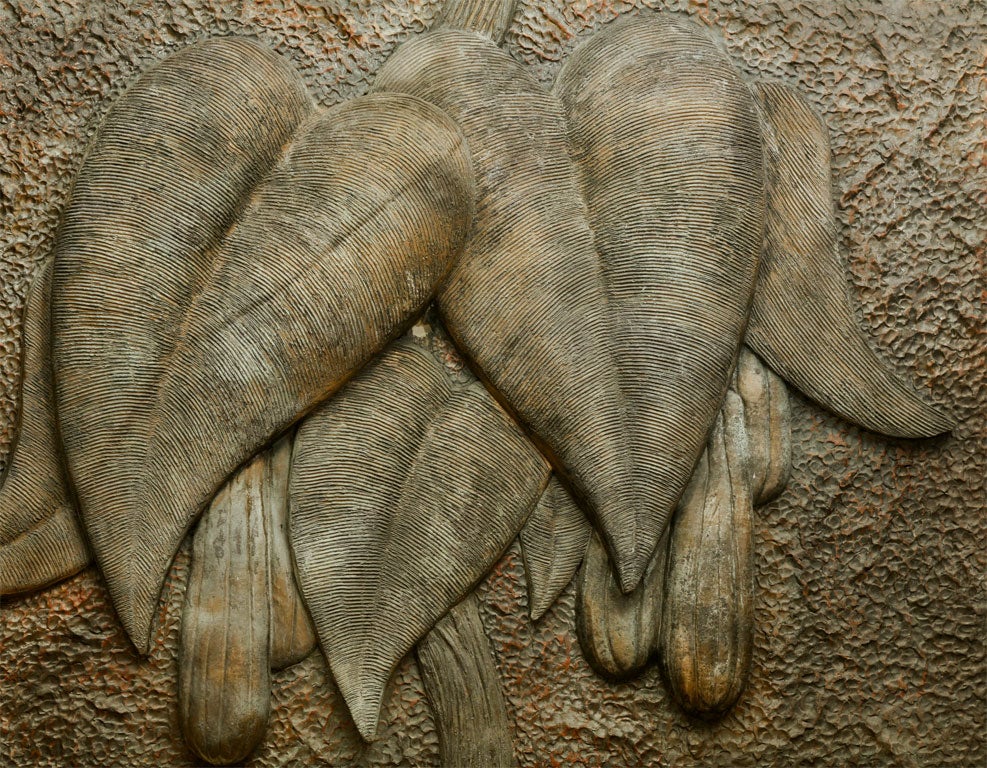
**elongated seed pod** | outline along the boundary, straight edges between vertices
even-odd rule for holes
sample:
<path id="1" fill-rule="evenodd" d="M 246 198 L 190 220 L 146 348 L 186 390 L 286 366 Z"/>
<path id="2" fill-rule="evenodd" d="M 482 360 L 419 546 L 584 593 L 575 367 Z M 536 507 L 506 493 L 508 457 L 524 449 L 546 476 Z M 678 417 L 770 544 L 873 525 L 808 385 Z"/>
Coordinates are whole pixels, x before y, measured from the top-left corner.
<path id="1" fill-rule="evenodd" d="M 584 514 L 574 503 L 565 487 L 553 476 L 519 535 L 529 594 L 529 612 L 533 621 L 539 620 L 554 603 L 560 593 L 572 580 L 584 556 L 592 530 Z"/>
<path id="2" fill-rule="evenodd" d="M 632 592 L 624 594 L 621 590 L 605 548 L 597 535 L 592 536 L 577 577 L 576 628 L 584 656 L 598 672 L 615 679 L 625 679 L 643 671 L 658 646 L 662 617 L 667 539 L 667 532 L 660 541 L 640 583 Z"/>
<path id="3" fill-rule="evenodd" d="M 767 367 L 747 348 L 743 346 L 737 365 L 734 387 L 742 399 L 748 443 L 753 503 L 758 506 L 768 503 L 780 494 L 787 483 L 791 468 L 792 455 L 790 406 L 788 394 L 783 380 Z"/>
<path id="4" fill-rule="evenodd" d="M 576 49 L 560 72 L 554 88 L 566 110 L 572 149 L 581 171 L 582 187 L 605 276 L 609 311 L 617 320 L 611 327 L 614 356 L 628 415 L 626 423 L 639 502 L 632 573 L 642 572 L 698 460 L 731 377 L 752 296 L 763 230 L 764 188 L 760 131 L 754 101 L 735 67 L 701 28 L 681 18 L 644 12 L 613 23 Z"/>
<path id="5" fill-rule="evenodd" d="M 549 479 L 548 465 L 479 381 L 456 379 L 432 353 L 404 339 L 384 352 L 299 426 L 292 460 L 289 529 L 299 583 L 332 673 L 364 740 L 374 739 L 384 690 L 397 664 L 435 623 L 476 586 L 520 531 Z"/>
<path id="6" fill-rule="evenodd" d="M 15 440 L 0 484 L 0 595 L 30 591 L 46 587 L 79 571 L 87 565 L 91 556 L 77 520 L 74 504 L 67 488 L 58 437 L 52 389 L 50 355 L 50 311 L 51 261 L 47 260 L 38 268 L 25 302 L 22 317 L 22 374 Z"/>
<path id="7" fill-rule="evenodd" d="M 449 118 L 429 104 L 401 95 L 366 97 L 314 114 L 297 75 L 275 54 L 233 37 L 182 50 L 144 75 L 110 111 L 81 169 L 58 239 L 55 268 L 54 356 L 58 409 L 69 466 L 88 533 L 120 618 L 139 651 L 145 651 L 160 585 L 182 536 L 231 471 L 335 390 L 421 311 L 461 246 L 472 216 L 472 175 L 463 138 Z"/>
<path id="8" fill-rule="evenodd" d="M 830 145 L 826 126 L 801 95 L 782 84 L 757 84 L 754 89 L 762 108 L 768 167 L 768 211 L 764 250 L 747 336 L 749 346 L 790 384 L 829 410 L 858 425 L 883 434 L 900 437 L 926 437 L 949 431 L 956 422 L 927 403 L 871 350 L 849 299 L 847 270 L 839 252 L 832 190 Z"/>
<path id="9" fill-rule="evenodd" d="M 265 464 L 262 491 L 265 495 L 264 511 L 267 516 L 265 526 L 267 532 L 271 601 L 270 640 L 270 661 L 272 670 L 277 671 L 299 662 L 311 653 L 316 644 L 315 631 L 295 581 L 292 560 L 288 544 L 288 488 L 294 435 L 290 434 L 277 442 L 270 450 Z"/>
<path id="10" fill-rule="evenodd" d="M 442 29 L 402 45 L 383 67 L 373 86 L 376 91 L 403 91 L 427 100 L 449 113 L 466 135 L 477 177 L 477 213 L 467 246 L 437 297 L 437 305 L 451 335 L 499 397 L 534 438 L 583 507 L 598 520 L 628 584 L 636 580 L 631 567 L 638 527 L 634 489 L 626 469 L 622 398 L 609 348 L 613 332 L 607 310 L 603 278 L 565 138 L 565 123 L 560 105 L 527 71 L 487 39 L 469 32 Z"/>
<path id="11" fill-rule="evenodd" d="M 416 655 L 426 693 L 431 704 L 439 740 L 441 765 L 458 768 L 509 768 L 516 765 L 510 722 L 507 715 L 500 679 L 494 662 L 492 649 L 483 629 L 478 610 L 478 599 L 472 593 L 450 610 L 416 646 Z"/>
<path id="12" fill-rule="evenodd" d="M 739 698 L 748 678 L 753 638 L 752 500 L 749 483 L 748 448 L 741 397 L 729 391 L 705 452 L 682 499 L 671 527 L 661 634 L 662 665 L 672 693 L 686 713 L 713 719 L 727 712 Z"/>
<path id="13" fill-rule="evenodd" d="M 271 455 L 265 451 L 235 475 L 218 493 L 194 533 L 192 560 L 183 616 L 179 664 L 179 715 L 187 743 L 200 757 L 213 764 L 226 765 L 242 761 L 264 737 L 270 710 L 270 664 L 269 660 L 270 604 L 266 505 L 271 501 L 266 487 Z"/>

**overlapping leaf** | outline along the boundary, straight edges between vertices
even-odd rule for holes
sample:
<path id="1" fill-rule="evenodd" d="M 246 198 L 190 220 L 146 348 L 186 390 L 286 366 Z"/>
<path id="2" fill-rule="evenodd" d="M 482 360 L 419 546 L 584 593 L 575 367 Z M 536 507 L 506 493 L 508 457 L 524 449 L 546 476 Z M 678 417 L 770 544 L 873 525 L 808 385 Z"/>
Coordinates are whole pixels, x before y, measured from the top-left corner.
<path id="1" fill-rule="evenodd" d="M 54 357 L 58 408 L 68 462 L 88 534 L 121 619 L 138 648 L 144 650 L 160 585 L 179 541 L 202 508 L 232 470 L 338 387 L 421 310 L 460 247 L 472 216 L 472 175 L 461 135 L 445 115 L 426 103 L 398 95 L 359 98 L 326 112 L 313 112 L 297 75 L 277 55 L 234 37 L 197 44 L 174 55 L 141 77 L 110 111 L 82 167 L 57 242 L 54 281 Z"/>
<path id="2" fill-rule="evenodd" d="M 788 382 L 829 410 L 854 423 L 883 434 L 902 437 L 927 437 L 950 430 L 955 422 L 930 405 L 901 380 L 869 347 L 849 298 L 846 268 L 839 252 L 832 189 L 828 130 L 801 95 L 782 84 L 758 84 L 754 89 L 762 108 L 768 163 L 768 210 L 764 252 L 746 339 L 751 348 Z"/>
<path id="3" fill-rule="evenodd" d="M 551 606 L 565 587 L 570 583 L 583 558 L 592 530 L 584 514 L 574 503 L 565 487 L 553 476 L 519 535 L 528 584 L 529 612 L 532 620 L 538 621 Z"/>
<path id="4" fill-rule="evenodd" d="M 22 314 L 22 377 L 16 436 L 1 482 L 0 497 L 0 595 L 39 589 L 72 575 L 87 565 L 91 557 L 79 525 L 64 473 L 55 414 L 50 359 L 50 310 L 51 264 L 50 260 L 43 262 L 34 277 Z"/>
<path id="5" fill-rule="evenodd" d="M 512 541 L 534 507 L 549 477 L 548 466 L 515 424 L 477 381 L 457 382 L 431 353 L 406 340 L 387 350 L 303 423 L 296 436 L 291 479 L 290 536 L 300 585 L 332 672 L 362 735 L 369 740 L 374 736 L 383 692 L 396 664 L 447 610 L 470 591 Z"/>
<path id="6" fill-rule="evenodd" d="M 644 13 L 619 20 L 577 48 L 561 70 L 554 88 L 565 108 L 573 152 L 581 171 L 582 186 L 606 282 L 610 337 L 627 415 L 621 428 L 627 431 L 637 502 L 634 516 L 623 523 L 625 529 L 636 533 L 614 551 L 625 591 L 642 574 L 701 453 L 729 382 L 751 302 L 763 228 L 764 188 L 760 134 L 755 103 L 734 65 L 699 26 L 672 16 Z"/>

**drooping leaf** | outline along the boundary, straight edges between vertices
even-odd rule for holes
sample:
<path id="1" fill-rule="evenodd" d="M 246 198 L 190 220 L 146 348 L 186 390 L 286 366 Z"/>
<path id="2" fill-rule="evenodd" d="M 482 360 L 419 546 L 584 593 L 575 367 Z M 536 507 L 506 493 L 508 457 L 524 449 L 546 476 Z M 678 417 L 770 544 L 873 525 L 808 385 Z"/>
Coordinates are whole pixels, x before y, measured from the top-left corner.
<path id="1" fill-rule="evenodd" d="M 315 631 L 296 584 L 288 541 L 288 487 L 294 434 L 289 434 L 276 443 L 269 451 L 264 467 L 262 490 L 264 497 L 265 526 L 267 535 L 271 601 L 270 640 L 270 661 L 272 670 L 277 671 L 297 663 L 309 655 L 316 645 Z"/>
<path id="2" fill-rule="evenodd" d="M 449 333 L 538 444 L 582 505 L 596 518 L 623 563 L 633 558 L 637 503 L 628 473 L 623 424 L 623 400 L 609 347 L 617 329 L 610 326 L 604 280 L 565 137 L 566 127 L 561 105 L 519 64 L 482 35 L 444 27 L 400 46 L 378 73 L 373 90 L 409 93 L 439 106 L 457 122 L 467 138 L 477 178 L 477 214 L 469 241 L 436 300 Z"/>
<path id="3" fill-rule="evenodd" d="M 197 44 L 170 57 L 140 78 L 108 113 L 79 174 L 57 241 L 54 282 L 54 356 L 58 409 L 69 466 L 88 533 L 118 613 L 137 648 L 144 651 L 160 586 L 179 540 L 231 471 L 337 388 L 421 310 L 460 247 L 471 219 L 472 177 L 463 140 L 454 123 L 429 104 L 402 96 L 364 97 L 324 112 L 312 112 L 298 76 L 276 54 L 234 37 Z"/>
<path id="4" fill-rule="evenodd" d="M 374 737 L 383 693 L 397 663 L 451 606 L 468 594 L 516 536 L 548 481 L 549 472 L 544 460 L 479 382 L 457 382 L 432 354 L 406 340 L 387 350 L 306 420 L 297 432 L 291 474 L 290 538 L 301 589 L 334 676 L 362 736 L 369 741 Z"/>
<path id="5" fill-rule="evenodd" d="M 592 529 L 584 514 L 574 503 L 565 487 L 553 476 L 519 535 L 528 585 L 530 617 L 535 621 L 539 620 L 554 603 L 560 593 L 572 580 L 584 556 Z"/>
<path id="6" fill-rule="evenodd" d="M 271 686 L 269 652 L 271 608 L 268 562 L 267 506 L 270 502 L 267 481 L 271 471 L 272 452 L 266 450 L 232 477 L 213 500 L 194 533 L 192 559 L 182 620 L 179 665 L 179 718 L 188 745 L 202 758 L 213 764 L 226 765 L 242 761 L 262 740 L 269 719 Z"/>
<path id="7" fill-rule="evenodd" d="M 25 302 L 22 317 L 22 378 L 15 439 L 0 484 L 0 595 L 30 591 L 46 587 L 76 573 L 89 563 L 91 556 L 80 528 L 65 477 L 55 415 L 50 358 L 50 311 L 51 261 L 47 260 L 38 268 Z"/>
<path id="8" fill-rule="evenodd" d="M 432 708 L 439 741 L 441 765 L 459 768 L 510 768 L 517 764 L 501 683 L 493 658 L 492 648 L 484 632 L 478 611 L 478 599 L 471 594 L 450 610 L 416 646 L 416 655 L 424 686 Z"/>
<path id="9" fill-rule="evenodd" d="M 748 444 L 753 504 L 758 507 L 771 501 L 781 493 L 787 483 L 791 469 L 792 455 L 790 405 L 785 383 L 744 346 L 738 360 L 734 388 L 742 398 Z"/>
<path id="10" fill-rule="evenodd" d="M 761 104 L 768 163 L 768 214 L 762 263 L 747 333 L 747 344 L 790 384 L 829 410 L 858 425 L 883 434 L 901 437 L 926 437 L 949 431 L 956 422 L 928 404 L 871 350 L 849 299 L 847 270 L 840 254 L 832 191 L 830 144 L 827 128 L 799 93 L 781 84 L 759 84 L 753 89 Z"/>
<path id="11" fill-rule="evenodd" d="M 595 534 L 590 541 L 577 576 L 576 629 L 584 656 L 593 668 L 605 676 L 620 680 L 629 678 L 643 671 L 658 647 L 661 624 L 668 534 L 666 529 L 639 585 L 629 593 L 622 592 L 609 556 L 599 537 Z"/>
<path id="12" fill-rule="evenodd" d="M 608 428 L 626 430 L 637 501 L 634 517 L 622 522 L 625 529 L 636 534 L 612 549 L 623 588 L 633 586 L 644 570 L 702 451 L 733 371 L 753 291 L 763 229 L 764 187 L 760 133 L 755 103 L 736 68 L 702 28 L 678 17 L 646 12 L 617 21 L 578 47 L 564 65 L 553 88 L 565 107 L 571 141 L 606 282 L 610 337 L 628 417 Z"/>
<path id="13" fill-rule="evenodd" d="M 745 686 L 749 671 L 753 640 L 753 501 L 750 488 L 749 450 L 741 397 L 732 391 L 728 393 L 705 452 L 675 514 L 671 528 L 661 635 L 661 659 L 672 693 L 685 711 L 699 717 L 716 718 L 732 708 Z"/>

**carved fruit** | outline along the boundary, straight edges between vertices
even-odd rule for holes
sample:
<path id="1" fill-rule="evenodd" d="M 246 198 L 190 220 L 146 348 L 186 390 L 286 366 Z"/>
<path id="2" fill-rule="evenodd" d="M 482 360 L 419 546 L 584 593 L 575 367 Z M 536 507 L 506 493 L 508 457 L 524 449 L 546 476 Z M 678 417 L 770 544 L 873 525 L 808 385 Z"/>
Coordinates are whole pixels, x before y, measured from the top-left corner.
<path id="1" fill-rule="evenodd" d="M 187 743 L 199 756 L 213 764 L 225 765 L 242 761 L 264 737 L 270 710 L 270 669 L 269 656 L 270 602 L 266 506 L 270 503 L 267 479 L 271 454 L 265 451 L 230 479 L 218 493 L 195 531 L 190 573 L 183 616 L 179 665 L 179 714 Z"/>
<path id="2" fill-rule="evenodd" d="M 549 480 L 549 467 L 523 434 L 478 381 L 455 379 L 436 357 L 406 339 L 382 354 L 301 425 L 296 436 L 290 483 L 290 538 L 301 589 L 335 679 L 363 738 L 374 738 L 384 689 L 398 662 L 450 608 L 471 591 L 517 535 Z"/>
<path id="3" fill-rule="evenodd" d="M 472 174 L 462 136 L 448 117 L 424 102 L 398 95 L 359 98 L 325 112 L 313 112 L 299 79 L 277 55 L 237 38 L 222 38 L 181 50 L 141 77 L 111 109 L 82 166 L 58 238 L 55 263 L 53 324 L 56 392 L 63 439 L 84 522 L 119 615 L 138 650 L 145 651 L 159 588 L 181 538 L 223 481 L 239 465 L 339 387 L 419 313 L 460 248 L 472 216 Z"/>
<path id="4" fill-rule="evenodd" d="M 528 585 L 530 617 L 535 621 L 539 620 L 555 601 L 560 593 L 572 580 L 585 554 L 592 529 L 584 514 L 574 503 L 565 487 L 553 476 L 519 535 Z"/>
<path id="5" fill-rule="evenodd" d="M 742 347 L 735 375 L 734 389 L 742 398 L 749 449 L 749 461 L 753 502 L 756 507 L 768 503 L 781 493 L 787 483 L 791 468 L 792 453 L 790 404 L 786 386 L 782 380 L 745 347 Z"/>
<path id="6" fill-rule="evenodd" d="M 265 524 L 267 535 L 271 601 L 270 640 L 270 668 L 276 671 L 295 664 L 309 655 L 316 645 L 315 631 L 296 584 L 288 541 L 288 489 L 294 434 L 289 434 L 276 443 L 268 452 L 264 465 L 261 491 L 264 495 Z"/>
<path id="7" fill-rule="evenodd" d="M 680 503 L 671 526 L 661 633 L 662 665 L 671 691 L 686 713 L 713 719 L 727 712 L 736 702 L 746 683 L 752 651 L 753 619 L 752 500 L 749 477 L 748 446 L 742 400 L 735 392 L 728 392 L 706 448 Z"/>
<path id="8" fill-rule="evenodd" d="M 597 518 L 622 563 L 633 548 L 636 504 L 626 470 L 622 397 L 609 347 L 611 335 L 603 277 L 565 139 L 565 121 L 560 104 L 524 68 L 486 38 L 472 32 L 442 29 L 401 45 L 377 75 L 374 90 L 407 92 L 439 106 L 457 122 L 468 140 L 477 180 L 477 213 L 470 239 L 437 297 L 437 305 L 450 334 L 502 400 L 534 438 L 581 504 Z"/>
<path id="9" fill-rule="evenodd" d="M 628 678 L 642 671 L 649 661 L 658 642 L 661 620 L 665 572 L 667 532 L 660 541 L 642 581 L 636 589 L 626 594 L 621 591 L 605 548 L 597 535 L 592 536 L 577 577 L 576 627 L 584 656 L 598 672 L 616 679 Z"/>
<path id="10" fill-rule="evenodd" d="M 747 344 L 789 383 L 824 407 L 854 423 L 879 433 L 900 437 L 926 437 L 949 431 L 956 422 L 925 402 L 912 388 L 900 382 L 896 374 L 871 350 L 850 303 L 845 265 L 839 253 L 832 189 L 829 131 L 800 94 L 781 84 L 757 84 L 754 89 L 762 108 L 768 179 L 768 208 L 764 252 L 747 333 Z"/>
<path id="11" fill-rule="evenodd" d="M 50 309 L 51 261 L 47 260 L 38 268 L 25 302 L 22 317 L 22 363 L 21 396 L 18 408 L 16 437 L 0 482 L 0 596 L 44 588 L 76 573 L 89 563 L 91 555 L 81 532 L 64 474 L 53 399 L 50 357 Z"/>
<path id="12" fill-rule="evenodd" d="M 644 13 L 617 21 L 578 47 L 563 67 L 553 88 L 565 107 L 572 150 L 581 171 L 582 188 L 605 276 L 612 348 L 628 419 L 608 426 L 626 433 L 632 459 L 636 498 L 634 518 L 623 523 L 628 537 L 614 548 L 625 592 L 644 570 L 700 456 L 732 374 L 753 292 L 763 233 L 764 187 L 760 133 L 755 103 L 735 67 L 700 27 L 683 19 L 660 14 Z"/>

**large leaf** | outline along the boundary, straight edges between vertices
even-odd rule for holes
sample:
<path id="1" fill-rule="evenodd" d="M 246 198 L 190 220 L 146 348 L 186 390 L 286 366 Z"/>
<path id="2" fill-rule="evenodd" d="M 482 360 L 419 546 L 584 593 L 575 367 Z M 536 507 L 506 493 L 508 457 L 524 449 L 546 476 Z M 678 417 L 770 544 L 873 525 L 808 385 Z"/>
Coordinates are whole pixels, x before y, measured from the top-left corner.
<path id="1" fill-rule="evenodd" d="M 788 382 L 831 411 L 870 430 L 900 438 L 932 436 L 949 430 L 956 422 L 928 404 L 871 350 L 849 299 L 847 269 L 840 254 L 832 191 L 830 144 L 827 128 L 799 93 L 781 84 L 758 84 L 754 90 L 762 106 L 768 162 L 768 211 L 763 258 L 746 340 L 752 349 Z"/>
<path id="2" fill-rule="evenodd" d="M 551 606 L 565 587 L 571 582 L 584 556 L 592 529 L 584 514 L 573 502 L 568 490 L 553 476 L 519 536 L 528 585 L 530 617 L 535 621 L 539 620 Z"/>
<path id="3" fill-rule="evenodd" d="M 560 104 L 525 69 L 487 39 L 469 32 L 443 29 L 404 44 L 385 64 L 374 83 L 375 90 L 408 92 L 436 104 L 457 121 L 467 138 L 477 176 L 477 214 L 472 235 L 439 295 L 437 304 L 449 331 L 502 400 L 537 441 L 582 505 L 598 520 L 622 563 L 634 550 L 636 501 L 627 466 L 623 403 L 610 348 L 614 334 L 607 311 L 604 279 L 565 140 L 565 122 Z"/>
<path id="4" fill-rule="evenodd" d="M 732 374 L 753 292 L 763 228 L 764 186 L 760 133 L 755 102 L 735 67 L 703 29 L 681 18 L 647 12 L 619 20 L 576 49 L 559 74 L 554 89 L 565 107 L 571 140 L 606 281 L 611 340 L 627 414 L 622 426 L 634 456 L 631 468 L 638 500 L 635 517 L 625 525 L 637 534 L 628 541 L 629 554 L 617 546 L 616 564 L 625 592 L 643 572 L 702 451 Z"/>
<path id="5" fill-rule="evenodd" d="M 77 572 L 87 565 L 91 557 L 77 520 L 75 507 L 66 484 L 53 400 L 50 358 L 50 310 L 51 264 L 49 259 L 38 268 L 25 303 L 22 316 L 22 377 L 16 436 L 2 479 L 0 494 L 0 595 L 23 592 L 46 587 Z"/>
<path id="6" fill-rule="evenodd" d="M 330 666 L 360 733 L 369 741 L 374 736 L 384 689 L 397 663 L 451 606 L 467 595 L 516 536 L 550 477 L 546 463 L 517 427 L 477 381 L 457 381 L 433 355 L 407 340 L 389 349 L 302 424 L 296 438 L 291 477 L 290 538 L 302 592 Z"/>
<path id="7" fill-rule="evenodd" d="M 461 135 L 445 115 L 423 102 L 400 96 L 367 97 L 312 115 L 298 77 L 275 54 L 233 37 L 187 48 L 146 73 L 110 111 L 82 167 L 57 242 L 54 289 L 54 356 L 58 409 L 69 466 L 89 536 L 121 620 L 140 651 L 145 649 L 159 588 L 180 539 L 227 475 L 337 388 L 421 310 L 459 248 L 472 215 L 472 176 Z"/>

